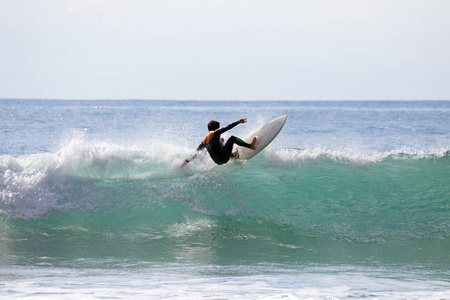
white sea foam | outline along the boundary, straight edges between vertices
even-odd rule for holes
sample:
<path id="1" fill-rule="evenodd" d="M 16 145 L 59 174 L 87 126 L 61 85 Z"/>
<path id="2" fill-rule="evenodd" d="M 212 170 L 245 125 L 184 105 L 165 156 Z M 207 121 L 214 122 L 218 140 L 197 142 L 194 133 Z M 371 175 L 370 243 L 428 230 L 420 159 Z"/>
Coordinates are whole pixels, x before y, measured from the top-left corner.
<path id="1" fill-rule="evenodd" d="M 300 164 L 317 163 L 326 161 L 341 162 L 347 162 L 357 166 L 365 166 L 383 161 L 387 158 L 398 159 L 415 159 L 431 157 L 435 157 L 439 158 L 449 154 L 447 149 L 438 149 L 431 152 L 419 151 L 409 148 L 403 148 L 399 150 L 391 151 L 382 153 L 360 154 L 361 153 L 356 154 L 340 151 L 327 150 L 322 148 L 318 148 L 310 150 L 292 149 L 275 149 L 269 148 L 264 151 L 268 164 L 286 168 L 292 167 Z"/>
<path id="2" fill-rule="evenodd" d="M 61 211 L 73 208 L 70 203 L 62 204 L 67 191 L 71 190 L 76 183 L 85 180 L 110 180 L 168 176 L 175 168 L 168 168 L 167 161 L 174 161 L 178 154 L 174 152 L 158 152 L 153 149 L 145 151 L 134 146 L 126 147 L 106 142 L 90 142 L 82 135 L 77 134 L 71 139 L 67 139 L 55 153 L 44 153 L 28 155 L 18 157 L 6 156 L 0 156 L 0 213 L 26 218 L 42 217 L 53 211 Z"/>
<path id="3" fill-rule="evenodd" d="M 53 164 L 52 158 L 45 154 L 41 155 L 36 155 L 26 156 L 18 159 L 10 157 L 0 157 L 0 168 L 2 171 L 2 184 L 0 213 L 4 213 L 9 214 L 14 213 L 26 218 L 45 214 L 52 210 L 58 210 L 62 208 L 58 203 L 59 195 L 53 191 L 47 180 Z M 56 181 L 52 184 L 59 184 Z"/>
<path id="4" fill-rule="evenodd" d="M 374 271 L 370 269 L 353 272 L 331 268 L 323 268 L 319 270 L 307 269 L 303 272 L 293 272 L 288 269 L 273 269 L 256 268 L 247 272 L 255 274 L 246 275 L 232 274 L 246 271 L 243 266 L 206 266 L 205 267 L 166 265 L 160 268 L 156 267 L 140 270 L 87 270 L 48 268 L 26 268 L 1 269 L 3 274 L 13 274 L 14 281 L 8 277 L 3 281 L 0 295 L 12 299 L 26 298 L 41 299 L 96 299 L 100 298 L 149 299 L 296 299 L 324 299 L 331 300 L 351 298 L 357 299 L 370 298 L 383 300 L 398 299 L 413 299 L 436 300 L 450 298 L 450 290 L 447 282 L 421 280 L 410 278 L 405 274 L 385 275 L 369 275 Z M 210 267 L 216 274 L 202 275 L 198 272 L 207 273 Z"/>

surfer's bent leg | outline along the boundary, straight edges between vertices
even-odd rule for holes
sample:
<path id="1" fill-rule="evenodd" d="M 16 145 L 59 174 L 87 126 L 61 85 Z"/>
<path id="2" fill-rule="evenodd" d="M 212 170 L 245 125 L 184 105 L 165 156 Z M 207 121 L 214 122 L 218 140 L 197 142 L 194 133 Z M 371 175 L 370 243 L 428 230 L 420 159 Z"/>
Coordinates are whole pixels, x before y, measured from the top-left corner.
<path id="1" fill-rule="evenodd" d="M 258 138 L 256 137 L 254 137 L 251 144 L 247 143 L 239 138 L 233 136 L 235 139 L 234 143 L 238 144 L 237 145 L 252 149 L 253 150 L 255 149 L 258 142 Z"/>
<path id="2" fill-rule="evenodd" d="M 223 163 L 226 163 L 232 155 L 233 145 L 236 144 L 243 147 L 250 148 L 251 148 L 251 144 L 247 143 L 244 141 L 234 136 L 231 136 L 228 140 L 224 146 L 223 151 L 221 156 L 221 160 L 225 162 Z"/>
<path id="3" fill-rule="evenodd" d="M 238 145 L 241 146 L 248 148 L 251 148 L 251 144 L 247 143 L 241 139 L 234 136 L 231 136 L 229 140 L 233 139 L 234 140 L 233 142 Z"/>

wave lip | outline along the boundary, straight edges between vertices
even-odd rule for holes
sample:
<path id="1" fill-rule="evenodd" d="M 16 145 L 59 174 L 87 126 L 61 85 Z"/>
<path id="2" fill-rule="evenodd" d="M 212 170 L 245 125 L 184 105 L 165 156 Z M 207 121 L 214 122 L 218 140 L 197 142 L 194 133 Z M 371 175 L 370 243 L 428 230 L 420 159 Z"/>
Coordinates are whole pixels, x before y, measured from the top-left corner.
<path id="1" fill-rule="evenodd" d="M 1 185 L 0 200 L 0 213 L 22 218 L 33 218 L 44 217 L 55 211 L 63 211 L 73 208 L 72 202 L 66 200 L 76 188 L 87 189 L 91 181 L 124 180 L 132 177 L 137 166 L 144 164 L 147 158 L 138 151 L 132 148 L 130 149 L 107 143 L 89 143 L 84 140 L 75 138 L 55 153 L 47 153 L 27 155 L 16 158 L 9 156 L 0 156 L 0 171 Z"/>
<path id="2" fill-rule="evenodd" d="M 269 164 L 276 165 L 283 167 L 290 167 L 306 163 L 316 163 L 328 161 L 335 162 L 346 162 L 358 166 L 366 166 L 370 164 L 378 163 L 389 159 L 394 160 L 417 159 L 427 159 L 425 158 L 436 159 L 446 157 L 450 157 L 450 150 L 445 149 L 441 149 L 430 152 L 420 151 L 414 151 L 406 148 L 398 150 L 381 153 L 372 153 L 368 154 L 352 153 L 341 151 L 327 150 L 322 148 L 318 148 L 311 150 L 306 150 L 289 148 L 281 149 L 270 149 L 270 148 L 265 151 L 266 158 Z"/>
<path id="3" fill-rule="evenodd" d="M 59 194 L 50 186 L 54 184 L 53 180 L 48 181 L 57 166 L 51 154 L 41 154 L 39 155 L 31 155 L 16 159 L 12 157 L 0 157 L 0 167 L 2 178 L 1 186 L 2 190 L 1 194 L 0 213 L 25 218 L 32 218 L 36 216 L 44 215 L 54 210 L 60 210 L 61 206 L 58 203 Z"/>

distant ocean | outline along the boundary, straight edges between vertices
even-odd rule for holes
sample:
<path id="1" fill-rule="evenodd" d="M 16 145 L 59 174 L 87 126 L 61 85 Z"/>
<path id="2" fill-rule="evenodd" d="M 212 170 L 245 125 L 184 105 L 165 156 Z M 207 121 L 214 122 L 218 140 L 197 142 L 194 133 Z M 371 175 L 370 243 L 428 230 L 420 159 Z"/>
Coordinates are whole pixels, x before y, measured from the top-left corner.
<path id="1" fill-rule="evenodd" d="M 89 101 L 0 100 L 0 298 L 11 299 L 389 299 L 450 299 L 450 101 L 288 102 L 200 101 Z M 248 120 L 226 133 L 244 137 L 265 123 L 283 114 L 288 114 L 286 125 L 271 145 L 249 161 L 218 166 L 204 153 L 181 170 L 179 166 L 194 150 L 207 132 L 207 123 L 214 119 L 225 125 L 244 117 Z"/>

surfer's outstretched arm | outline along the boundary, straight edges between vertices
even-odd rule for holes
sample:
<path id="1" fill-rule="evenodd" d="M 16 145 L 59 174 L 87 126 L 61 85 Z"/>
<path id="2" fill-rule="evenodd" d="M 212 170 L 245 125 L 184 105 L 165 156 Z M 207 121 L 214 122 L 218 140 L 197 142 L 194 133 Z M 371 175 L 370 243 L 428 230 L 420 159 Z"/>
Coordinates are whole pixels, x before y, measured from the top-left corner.
<path id="1" fill-rule="evenodd" d="M 195 154 L 192 154 L 190 158 L 186 159 L 185 160 L 180 167 L 181 168 L 182 168 L 187 165 L 190 161 L 197 157 L 198 153 L 207 146 L 202 142 L 197 148 L 194 153 Z"/>
<path id="2" fill-rule="evenodd" d="M 243 118 L 238 121 L 231 123 L 228 125 L 218 129 L 215 131 L 219 134 L 221 134 L 233 128 L 239 124 L 242 123 L 247 123 L 246 118 Z"/>

